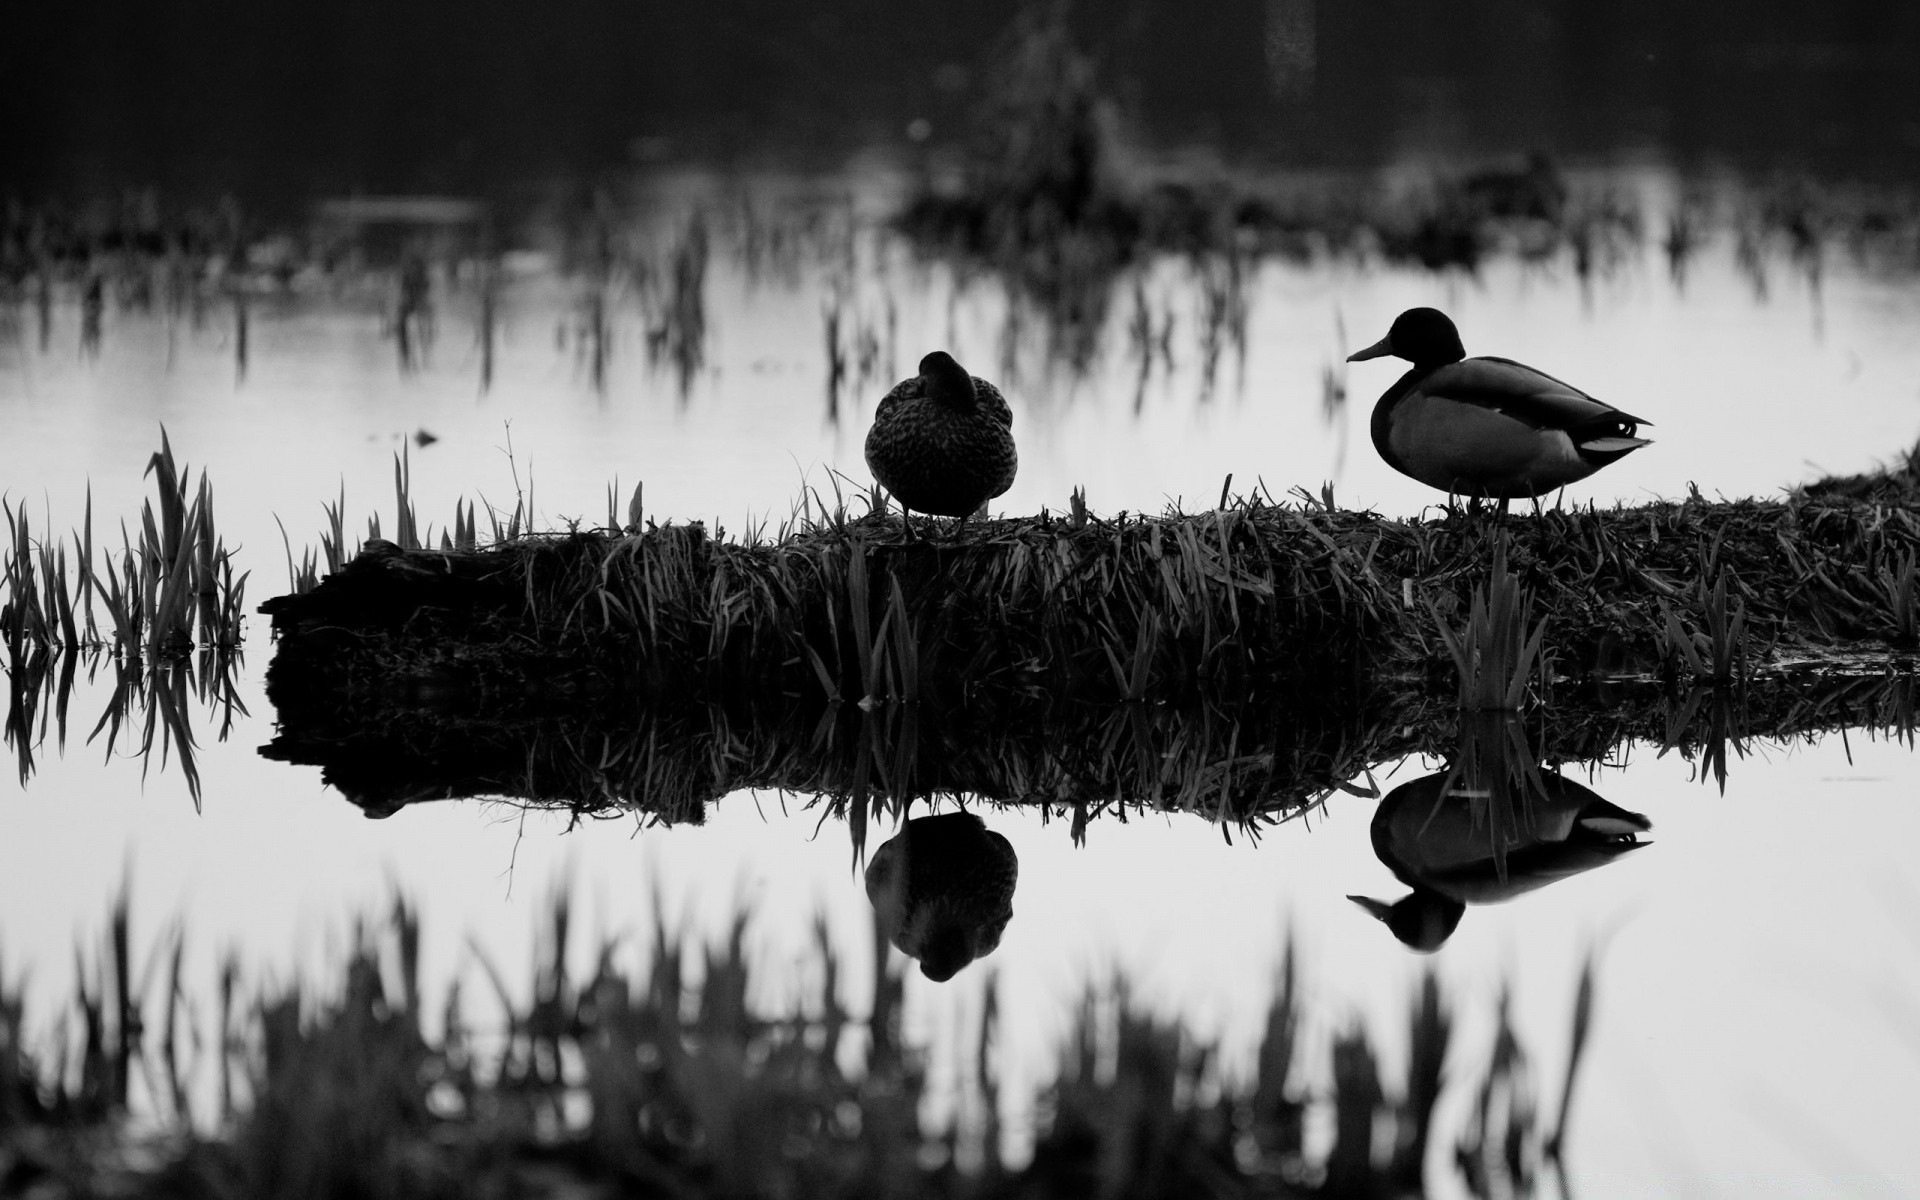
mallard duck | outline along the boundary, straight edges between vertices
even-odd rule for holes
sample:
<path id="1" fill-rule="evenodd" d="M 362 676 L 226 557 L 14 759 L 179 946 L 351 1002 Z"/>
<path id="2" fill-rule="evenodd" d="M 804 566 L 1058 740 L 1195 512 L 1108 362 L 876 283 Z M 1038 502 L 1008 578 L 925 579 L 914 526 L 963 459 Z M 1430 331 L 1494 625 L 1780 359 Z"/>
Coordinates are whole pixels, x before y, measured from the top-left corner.
<path id="1" fill-rule="evenodd" d="M 937 982 L 945 982 L 965 966 L 995 949 L 1013 913 L 1012 900 L 1018 873 L 1017 857 L 1006 838 L 987 829 L 979 817 L 966 811 L 914 818 L 876 851 L 866 871 L 865 888 L 887 939 L 906 955 L 919 960 L 923 975 Z"/>
<path id="2" fill-rule="evenodd" d="M 1499 903 L 1604 864 L 1645 845 L 1637 836 L 1652 829 L 1647 818 L 1614 805 L 1582 785 L 1553 772 L 1538 772 L 1536 785 L 1511 790 L 1471 786 L 1462 775 L 1446 770 L 1398 785 L 1381 800 L 1370 825 L 1374 852 L 1412 892 L 1394 903 L 1358 896 L 1348 897 L 1381 921 L 1407 946 L 1423 952 L 1437 950 L 1452 933 L 1468 906 Z"/>
<path id="3" fill-rule="evenodd" d="M 1349 356 L 1349 363 L 1390 355 L 1411 361 L 1414 366 L 1378 400 L 1371 418 L 1372 441 L 1383 459 L 1397 471 L 1452 494 L 1499 499 L 1503 511 L 1509 499 L 1538 497 L 1587 476 L 1650 442 L 1637 436 L 1638 426 L 1650 423 L 1614 408 L 1549 375 L 1511 360 L 1494 357 L 1467 358 L 1454 323 L 1439 310 L 1421 307 L 1403 311 L 1382 340 Z"/>
<path id="4" fill-rule="evenodd" d="M 993 384 L 972 375 L 945 351 L 934 351 L 921 359 L 918 375 L 900 382 L 881 400 L 865 442 L 865 459 L 876 480 L 897 499 L 907 519 L 907 537 L 912 537 L 910 511 L 964 518 L 1011 486 L 1017 470 L 1017 455 L 1011 431 L 1012 414 L 1006 400 Z"/>

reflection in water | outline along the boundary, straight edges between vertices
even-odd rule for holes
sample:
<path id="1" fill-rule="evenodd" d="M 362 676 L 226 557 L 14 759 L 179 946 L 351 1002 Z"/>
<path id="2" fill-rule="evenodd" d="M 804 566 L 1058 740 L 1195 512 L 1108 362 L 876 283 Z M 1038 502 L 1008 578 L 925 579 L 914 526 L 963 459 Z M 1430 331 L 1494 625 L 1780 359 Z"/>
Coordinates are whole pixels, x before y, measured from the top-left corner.
<path id="1" fill-rule="evenodd" d="M 60 751 L 67 745 L 70 703 L 80 683 L 92 684 L 110 668 L 113 691 L 87 736 L 89 744 L 104 738 L 105 755 L 126 754 L 142 759 L 144 771 L 156 758 L 163 770 L 170 760 L 177 765 L 197 808 L 201 797 L 195 722 L 210 724 L 222 742 L 248 710 L 238 691 L 245 661 L 238 650 L 221 649 L 143 659 L 114 656 L 101 649 L 40 649 L 27 652 L 14 649 L 4 662 L 8 700 L 4 731 L 5 743 L 12 749 L 23 789 L 34 773 L 50 732 Z"/>
<path id="2" fill-rule="evenodd" d="M 1405 1011 L 1411 1043 L 1402 1071 L 1384 1065 L 1366 1028 L 1352 1023 L 1334 1039 L 1330 1072 L 1311 979 L 1287 944 L 1254 1055 L 1239 1064 L 1184 1019 L 1155 1012 L 1124 974 L 1085 987 L 1055 1051 L 1032 1064 L 1014 1061 L 996 983 L 988 980 L 970 1046 L 949 1084 L 928 1068 L 936 1052 L 909 1019 L 918 1003 L 879 937 L 870 978 L 821 917 L 804 952 L 773 970 L 748 949 L 751 914 L 743 908 L 709 941 L 655 912 L 635 935 L 584 937 L 565 889 L 544 902 L 532 962 L 518 969 L 480 954 L 450 981 L 433 978 L 432 923 L 404 896 L 366 920 L 317 973 L 289 973 L 233 953 L 217 965 L 218 1004 L 200 1004 L 182 922 L 152 938 L 122 885 L 97 936 L 78 945 L 79 979 L 49 1007 L 86 1033 L 78 1052 L 28 1014 L 19 976 L 0 972 L 0 1137 L 0 1192 L 11 1195 L 155 1197 L 198 1194 L 290 1197 L 498 1195 L 941 1196 L 1004 1200 L 1041 1196 L 1419 1196 L 1462 1182 L 1477 1196 L 1533 1195 L 1530 1181 L 1559 1155 L 1573 1074 L 1566 1075 L 1558 1132 L 1531 1097 L 1540 1083 L 1503 1005 L 1491 1055 L 1455 1039 L 1455 1005 L 1429 971 Z M 1031 1122 L 1002 1120 L 1026 1074 L 1049 1080 Z M 1450 1088 L 1483 1097 L 1465 1123 L 1454 1127 L 1441 1103 Z M 1031 1136 L 1031 1162 L 1007 1157 L 1002 1131 Z M 766 977 L 779 971 L 792 1000 L 770 1005 Z M 941 1114 L 933 1100 L 947 1087 L 966 1101 Z M 482 970 L 489 985 L 477 1006 L 466 986 Z M 1315 1145 L 1310 1128 L 1337 1127 L 1333 1146 Z M 1428 1145 L 1443 1138 L 1455 1154 L 1429 1160 Z M 1133 1182 L 1102 1186 L 1120 1162 Z"/>
<path id="3" fill-rule="evenodd" d="M 164 326 L 171 356 L 179 334 L 201 335 L 215 311 L 227 326 L 200 342 L 247 376 L 253 327 L 266 321 L 274 350 L 293 343 L 274 328 L 319 312 L 356 319 L 374 314 L 404 376 L 428 368 L 434 327 L 471 321 L 475 354 L 461 354 L 485 391 L 494 381 L 513 313 L 539 314 L 592 390 L 605 394 L 620 347 L 636 343 L 647 371 L 664 373 L 684 400 L 703 378 L 776 360 L 761 347 L 751 363 L 722 361 L 712 312 L 733 300 L 730 287 L 798 294 L 794 320 L 823 319 L 828 422 L 838 424 L 846 399 L 886 375 L 898 323 L 925 291 L 934 264 L 997 320 L 1002 382 L 1033 382 L 1032 365 L 1086 376 L 1123 357 L 1133 369 L 1137 406 L 1156 363 L 1170 372 L 1178 348 L 1202 402 L 1220 391 L 1227 357 L 1244 367 L 1256 305 L 1271 303 L 1274 267 L 1401 268 L 1445 274 L 1511 261 L 1573 279 L 1591 304 L 1596 283 L 1632 274 L 1651 249 L 1678 291 L 1701 252 L 1723 242 L 1758 303 L 1778 295 L 1769 271 L 1805 281 L 1819 322 L 1826 274 L 1845 254 L 1879 274 L 1905 275 L 1918 236 L 1911 194 L 1794 180 L 1761 185 L 1650 173 L 1577 174 L 1537 156 L 1518 168 L 1458 176 L 1408 170 L 1305 187 L 1288 176 L 1230 183 L 1148 175 L 1115 183 L 1099 152 L 1060 177 L 1052 160 L 976 169 L 965 194 L 922 193 L 885 221 L 873 217 L 916 177 L 879 168 L 826 182 L 771 177 L 747 186 L 696 172 L 644 176 L 622 201 L 601 193 L 585 211 L 488 213 L 475 202 L 423 196 L 323 202 L 316 222 L 275 228 L 237 211 L 162 210 L 151 196 L 138 216 L 43 206 L 0 211 L 0 306 L 33 307 L 43 351 L 59 317 L 89 356 L 151 322 Z M 1055 137 L 1069 144 L 1102 145 L 1092 109 L 1066 101 Z"/>
<path id="4" fill-rule="evenodd" d="M 1557 772 L 1540 770 L 1517 720 L 1507 715 L 1461 713 L 1461 746 L 1449 768 L 1399 785 L 1382 798 L 1370 827 L 1375 854 L 1413 891 L 1394 903 L 1358 896 L 1349 897 L 1387 925 L 1399 940 L 1422 953 L 1437 950 L 1453 933 L 1467 906 L 1500 903 L 1610 862 L 1645 844 L 1636 837 L 1652 828 L 1645 816 L 1624 810 Z"/>
<path id="5" fill-rule="evenodd" d="M 967 965 L 993 951 L 1013 914 L 1012 901 L 1018 870 L 1017 856 L 1006 838 L 992 831 L 973 813 L 959 812 L 909 819 L 897 835 L 879 847 L 866 870 L 866 890 L 881 929 L 896 948 L 920 962 L 923 975 L 937 982 L 947 981 Z"/>

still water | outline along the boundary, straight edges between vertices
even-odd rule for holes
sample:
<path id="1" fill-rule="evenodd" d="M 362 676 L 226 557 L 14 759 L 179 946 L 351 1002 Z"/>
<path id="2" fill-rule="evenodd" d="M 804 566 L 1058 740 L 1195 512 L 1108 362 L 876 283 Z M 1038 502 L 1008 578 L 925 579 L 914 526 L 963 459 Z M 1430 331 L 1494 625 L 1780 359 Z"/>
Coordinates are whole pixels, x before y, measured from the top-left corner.
<path id="1" fill-rule="evenodd" d="M 177 455 L 213 478 L 220 525 L 260 601 L 284 589 L 283 522 L 297 550 L 318 535 L 323 504 L 344 491 L 350 530 L 379 510 L 391 531 L 394 458 L 406 446 L 418 511 L 437 529 L 464 495 L 507 509 L 527 487 L 544 525 L 605 519 L 608 485 L 641 483 L 648 516 L 744 529 L 788 517 L 803 489 L 866 488 L 860 445 L 871 404 L 928 349 L 944 346 L 1012 399 L 1022 470 L 997 511 L 1060 510 L 1078 485 L 1098 512 L 1210 507 L 1230 473 L 1234 490 L 1334 486 L 1340 503 L 1412 515 L 1434 498 L 1378 461 L 1366 437 L 1369 408 L 1398 368 L 1342 361 L 1416 303 L 1445 308 L 1473 352 L 1521 358 L 1650 420 L 1656 443 L 1576 487 L 1568 502 L 1629 503 L 1688 491 L 1743 497 L 1890 460 L 1920 433 L 1920 291 L 1911 275 L 1835 254 L 1816 278 L 1780 259 L 1758 278 L 1725 241 L 1710 242 L 1678 284 L 1650 246 L 1585 284 L 1562 263 L 1491 262 L 1475 277 L 1338 261 L 1252 264 L 1244 279 L 1244 335 L 1210 330 L 1204 272 L 1182 259 L 1157 260 L 1117 296 L 1088 371 L 1049 361 L 1044 330 L 994 281 L 917 259 L 856 216 L 847 248 L 767 273 L 720 222 L 703 288 L 704 360 L 685 377 L 648 355 L 644 292 L 602 284 L 603 336 L 584 334 L 585 286 L 536 250 L 511 259 L 493 327 L 459 276 L 436 276 L 431 339 L 404 363 L 391 323 L 391 288 L 301 284 L 252 298 L 244 331 L 223 303 L 201 315 L 108 308 L 90 346 L 78 297 L 56 296 L 44 338 L 30 304 L 8 313 L 0 348 L 0 481 L 42 528 L 77 525 L 89 491 L 99 528 L 137 513 L 163 425 Z M 1221 1039 L 1229 1062 L 1251 1053 L 1285 938 L 1293 936 L 1307 968 L 1312 1041 L 1361 1020 L 1392 1059 L 1419 971 L 1431 961 L 1456 997 L 1465 1062 L 1483 1061 L 1496 993 L 1508 982 L 1545 1091 L 1562 1070 L 1580 961 L 1599 954 L 1600 1008 L 1569 1136 L 1574 1185 L 1606 1195 L 1693 1194 L 1704 1180 L 1757 1195 L 1898 1195 L 1920 1188 L 1907 1099 L 1920 1079 L 1920 945 L 1909 918 L 1920 898 L 1911 747 L 1859 734 L 1751 750 L 1720 793 L 1680 756 L 1637 745 L 1574 777 L 1652 823 L 1649 847 L 1505 905 L 1471 909 L 1434 959 L 1415 958 L 1346 897 L 1405 892 L 1369 844 L 1373 800 L 1335 792 L 1320 811 L 1249 840 L 1180 814 L 1095 822 L 1077 848 L 1066 823 L 1021 810 L 985 814 L 1020 855 L 1015 915 L 997 952 L 945 985 L 908 977 L 909 1034 L 951 1051 L 975 1024 L 988 965 L 999 980 L 1009 1129 L 1019 1131 L 1085 981 L 1122 967 L 1148 1002 Z M 261 681 L 272 648 L 256 618 L 241 692 L 251 713 L 221 742 L 202 728 L 198 811 L 178 773 L 83 742 L 106 689 L 81 689 L 76 732 L 8 794 L 0 860 L 0 946 L 43 1015 L 70 996 L 74 939 L 97 929 L 118 880 L 131 879 L 136 927 L 186 922 L 189 977 L 212 981 L 219 950 L 278 972 L 319 974 L 343 947 L 351 919 L 400 887 L 423 903 L 427 980 L 472 970 L 470 944 L 507 965 L 531 961 L 536 913 L 564 879 L 596 931 L 644 930 L 657 905 L 715 934 L 748 902 L 763 987 L 804 989 L 816 912 L 846 948 L 865 946 L 871 919 L 845 831 L 793 796 L 735 793 L 695 828 L 565 820 L 500 804 L 427 803 L 372 822 L 302 769 L 258 757 L 274 728 Z M 833 408 L 827 312 L 853 361 Z M 1136 310 L 1167 350 L 1143 359 L 1127 330 Z M 1377 763 L 1383 790 L 1439 764 Z M 852 953 L 846 995 L 865 996 L 872 964 Z"/>

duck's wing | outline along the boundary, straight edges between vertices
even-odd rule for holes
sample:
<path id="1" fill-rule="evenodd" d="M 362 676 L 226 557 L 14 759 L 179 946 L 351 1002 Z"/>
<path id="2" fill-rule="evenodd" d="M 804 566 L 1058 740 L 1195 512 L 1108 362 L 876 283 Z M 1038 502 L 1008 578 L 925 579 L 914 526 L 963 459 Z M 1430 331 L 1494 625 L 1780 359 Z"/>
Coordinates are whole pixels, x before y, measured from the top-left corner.
<path id="1" fill-rule="evenodd" d="M 920 397 L 923 393 L 923 380 L 918 376 L 912 376 L 897 383 L 880 401 L 875 411 L 876 422 L 889 415 L 893 409 L 910 400 Z"/>
<path id="2" fill-rule="evenodd" d="M 1420 381 L 1419 390 L 1429 395 L 1496 410 L 1537 429 L 1557 429 L 1597 435 L 1608 431 L 1630 438 L 1638 425 L 1650 423 L 1607 404 L 1558 379 L 1529 366 L 1498 357 L 1477 357 L 1442 366 Z"/>
<path id="3" fill-rule="evenodd" d="M 1011 429 L 1012 415 L 1010 407 L 1002 394 L 996 386 L 980 377 L 973 376 L 977 399 L 981 407 L 993 415 L 1002 426 Z"/>
<path id="4" fill-rule="evenodd" d="M 1423 882 L 1431 889 L 1469 904 L 1500 903 L 1610 863 L 1631 852 L 1653 844 L 1646 841 L 1624 841 L 1593 843 L 1568 841 L 1542 843 L 1514 848 L 1507 854 L 1502 868 L 1490 863 L 1434 874 Z"/>

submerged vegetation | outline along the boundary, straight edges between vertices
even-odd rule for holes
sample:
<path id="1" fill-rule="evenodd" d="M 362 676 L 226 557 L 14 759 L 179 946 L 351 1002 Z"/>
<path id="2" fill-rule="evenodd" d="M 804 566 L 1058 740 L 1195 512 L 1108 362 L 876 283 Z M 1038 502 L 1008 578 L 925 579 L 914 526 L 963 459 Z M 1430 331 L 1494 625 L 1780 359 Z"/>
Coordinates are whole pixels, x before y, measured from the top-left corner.
<path id="1" fill-rule="evenodd" d="M 1236 1064 L 1211 1040 L 1138 1004 L 1120 977 L 1087 986 L 1028 1130 L 1008 1131 L 996 991 L 991 981 L 943 1122 L 930 1116 L 929 1048 L 905 1040 L 906 981 L 876 927 L 871 995 L 849 1005 L 846 955 L 818 922 L 805 984 L 785 1009 L 765 1005 L 762 968 L 743 949 L 751 914 L 739 912 L 724 938 L 703 947 L 656 915 L 645 946 L 608 938 L 593 948 L 591 973 L 576 975 L 572 905 L 563 893 L 550 900 L 529 989 L 513 988 L 501 966 L 478 954 L 494 1003 L 477 1005 L 457 978 L 435 1007 L 419 974 L 424 923 L 413 905 L 396 898 L 385 921 L 359 923 L 348 950 L 316 985 L 265 982 L 259 966 L 223 956 L 209 1013 L 184 975 L 186 932 L 177 922 L 150 946 L 138 946 L 122 890 L 97 956 L 87 948 L 67 1013 L 31 1013 L 14 963 L 0 963 L 0 1178 L 35 1195 L 282 1197 L 572 1195 L 585 1185 L 689 1196 L 1328 1196 L 1424 1194 L 1437 1173 L 1476 1196 L 1525 1195 L 1565 1149 L 1543 1111 L 1491 1099 L 1538 1088 L 1503 1003 L 1489 1061 L 1475 1073 L 1457 1061 L 1453 1009 L 1429 972 L 1408 1004 L 1411 1052 L 1404 1080 L 1385 1078 L 1368 1033 L 1355 1023 L 1333 1041 L 1331 1070 L 1317 1064 L 1301 964 L 1284 945 L 1256 1056 Z M 1562 1124 L 1591 1015 L 1591 965 L 1582 981 L 1561 1105 Z M 1452 1077 L 1480 1098 L 1460 1129 L 1436 1112 Z M 1307 1126 L 1328 1118 L 1338 1131 L 1330 1150 L 1312 1150 Z M 1033 1149 L 1024 1165 L 1005 1159 L 1002 1136 Z M 1451 1156 L 1427 1153 L 1435 1138 L 1456 1138 Z"/>

